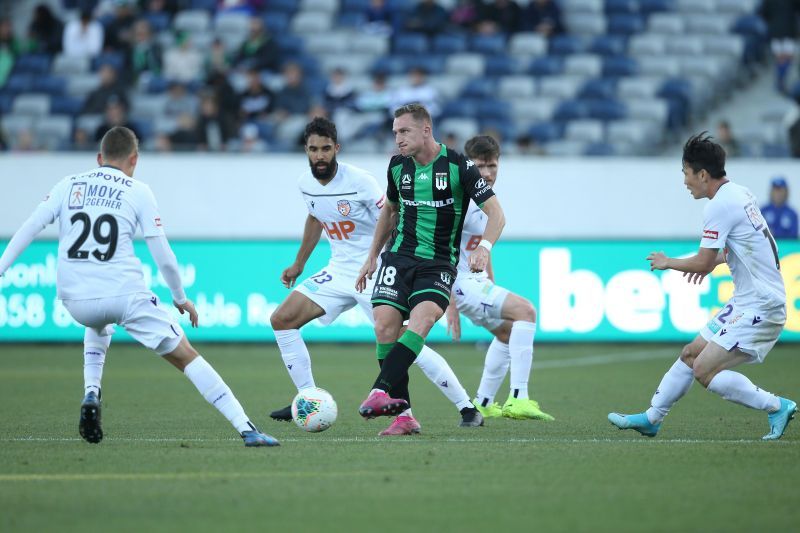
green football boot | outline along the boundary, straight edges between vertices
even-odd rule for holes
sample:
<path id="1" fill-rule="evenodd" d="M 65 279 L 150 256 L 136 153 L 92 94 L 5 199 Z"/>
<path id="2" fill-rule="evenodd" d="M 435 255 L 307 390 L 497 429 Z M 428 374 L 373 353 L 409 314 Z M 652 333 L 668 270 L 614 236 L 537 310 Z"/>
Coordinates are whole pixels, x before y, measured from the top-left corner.
<path id="1" fill-rule="evenodd" d="M 473 402 L 478 410 L 484 418 L 497 418 L 502 416 L 502 408 L 497 402 L 493 402 L 483 407 L 480 403 L 475 403 Z"/>
<path id="2" fill-rule="evenodd" d="M 531 419 L 547 421 L 553 421 L 554 417 L 542 411 L 539 406 L 538 402 L 532 399 L 521 399 L 509 397 L 502 408 L 502 416 L 514 419 Z"/>

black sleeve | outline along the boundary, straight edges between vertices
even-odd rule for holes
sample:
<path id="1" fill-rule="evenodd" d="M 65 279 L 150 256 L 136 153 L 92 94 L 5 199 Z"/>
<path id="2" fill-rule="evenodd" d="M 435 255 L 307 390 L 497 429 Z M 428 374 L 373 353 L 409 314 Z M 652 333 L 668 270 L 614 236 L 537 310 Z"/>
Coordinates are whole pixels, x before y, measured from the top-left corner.
<path id="1" fill-rule="evenodd" d="M 387 185 L 386 196 L 388 200 L 394 203 L 399 203 L 399 192 L 395 181 L 392 172 L 392 168 L 400 164 L 400 160 L 398 156 L 393 156 L 390 161 L 387 171 Z"/>
<path id="2" fill-rule="evenodd" d="M 490 198 L 495 195 L 492 188 L 481 175 L 477 167 L 474 162 L 462 155 L 459 164 L 460 181 L 463 189 L 468 196 L 480 207 Z"/>

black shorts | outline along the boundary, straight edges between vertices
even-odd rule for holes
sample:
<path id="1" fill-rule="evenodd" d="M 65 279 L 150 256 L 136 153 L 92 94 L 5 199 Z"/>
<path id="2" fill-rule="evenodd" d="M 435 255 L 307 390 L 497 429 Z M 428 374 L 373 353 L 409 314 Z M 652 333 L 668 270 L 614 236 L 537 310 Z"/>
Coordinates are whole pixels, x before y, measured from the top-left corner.
<path id="1" fill-rule="evenodd" d="M 400 310 L 404 318 L 408 318 L 411 310 L 418 304 L 424 301 L 433 301 L 445 311 L 449 303 L 452 286 L 456 277 L 456 268 L 448 262 L 415 258 L 390 252 L 384 252 L 381 256 L 381 265 L 376 274 L 376 280 L 371 300 L 373 307 L 381 305 L 390 305 Z"/>

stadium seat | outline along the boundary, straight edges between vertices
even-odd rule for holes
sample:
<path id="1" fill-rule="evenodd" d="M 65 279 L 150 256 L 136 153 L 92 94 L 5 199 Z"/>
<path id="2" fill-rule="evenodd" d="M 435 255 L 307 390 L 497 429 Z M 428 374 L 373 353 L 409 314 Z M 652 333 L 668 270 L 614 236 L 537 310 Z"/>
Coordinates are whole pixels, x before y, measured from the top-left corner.
<path id="1" fill-rule="evenodd" d="M 639 73 L 646 75 L 655 75 L 664 77 L 677 76 L 681 73 L 681 65 L 678 59 L 674 57 L 650 56 L 652 57 L 641 57 L 638 62 L 639 66 Z"/>
<path id="2" fill-rule="evenodd" d="M 534 58 L 529 67 L 530 74 L 537 76 L 550 76 L 563 73 L 564 69 L 564 65 L 563 58 L 552 56 L 544 56 L 542 57 Z"/>
<path id="3" fill-rule="evenodd" d="M 719 13 L 728 13 L 738 15 L 753 13 L 758 6 L 760 0 L 716 0 L 715 3 L 714 10 Z"/>
<path id="4" fill-rule="evenodd" d="M 745 46 L 744 39 L 739 35 L 728 34 L 730 35 L 707 35 L 703 37 L 704 45 L 704 52 L 711 55 L 726 55 L 735 58 L 739 60 L 743 59 Z"/>
<path id="5" fill-rule="evenodd" d="M 480 130 L 485 134 L 491 134 L 499 136 L 499 140 L 501 143 L 505 141 L 511 141 L 515 139 L 517 135 L 517 128 L 512 120 L 505 118 L 496 119 L 492 118 L 487 118 L 480 120 Z"/>
<path id="6" fill-rule="evenodd" d="M 539 83 L 539 95 L 546 97 L 554 97 L 564 99 L 573 98 L 585 81 L 585 77 L 569 76 L 564 75 L 562 76 L 555 76 L 542 78 Z"/>
<path id="7" fill-rule="evenodd" d="M 589 54 L 575 54 L 565 58 L 564 63 L 564 73 L 568 75 L 572 75 L 590 77 L 601 76 L 603 63 L 600 56 Z"/>
<path id="8" fill-rule="evenodd" d="M 638 77 L 622 78 L 618 81 L 617 90 L 618 97 L 624 100 L 639 98 L 654 98 L 664 80 L 660 77 L 646 77 L 636 76 Z"/>
<path id="9" fill-rule="evenodd" d="M 641 13 L 648 15 L 654 13 L 672 11 L 675 9 L 675 0 L 639 0 L 639 6 Z"/>
<path id="10" fill-rule="evenodd" d="M 527 131 L 528 135 L 535 141 L 540 144 L 560 139 L 563 138 L 564 124 L 552 121 L 544 121 L 532 125 Z"/>
<path id="11" fill-rule="evenodd" d="M 476 118 L 478 113 L 478 108 L 476 100 L 467 98 L 454 98 L 444 104 L 441 114 L 441 118 Z"/>
<path id="12" fill-rule="evenodd" d="M 493 98 L 497 90 L 497 84 L 494 79 L 482 77 L 470 80 L 462 91 L 461 96 L 465 98 Z"/>
<path id="13" fill-rule="evenodd" d="M 583 120 L 575 120 L 566 124 L 565 133 L 564 137 L 568 140 L 590 143 L 598 142 L 604 140 L 604 126 L 602 122 L 598 120 L 585 119 Z"/>
<path id="14" fill-rule="evenodd" d="M 716 5 L 715 0 L 675 0 L 675 7 L 678 12 L 691 13 L 691 14 L 706 13 L 710 13 L 714 12 Z"/>
<path id="15" fill-rule="evenodd" d="M 432 44 L 432 52 L 439 54 L 450 54 L 466 52 L 468 48 L 468 42 L 466 37 L 461 34 L 442 34 L 434 36 Z"/>
<path id="16" fill-rule="evenodd" d="M 166 95 L 160 94 L 156 95 L 148 94 L 134 94 L 131 100 L 131 112 L 134 116 L 152 119 L 164 115 L 166 103 Z"/>
<path id="17" fill-rule="evenodd" d="M 296 0 L 269 0 L 267 4 L 266 10 L 268 14 L 271 13 L 278 12 L 289 15 L 293 14 L 298 9 L 298 5 Z"/>
<path id="18" fill-rule="evenodd" d="M 472 53 L 461 53 L 448 56 L 446 60 L 446 72 L 450 74 L 455 74 L 473 76 L 483 76 L 485 69 L 485 59 L 483 55 Z"/>
<path id="19" fill-rule="evenodd" d="M 569 33 L 582 36 L 594 36 L 606 34 L 608 30 L 608 26 L 607 19 L 603 13 L 567 13 L 564 18 L 564 23 Z"/>
<path id="20" fill-rule="evenodd" d="M 633 56 L 641 56 L 646 55 L 653 56 L 664 55 L 666 52 L 666 43 L 667 39 L 664 35 L 645 33 L 646 34 L 635 35 L 630 38 L 628 50 L 629 54 Z"/>
<path id="21" fill-rule="evenodd" d="M 687 32 L 691 32 L 695 34 L 710 35 L 728 35 L 733 22 L 731 16 L 723 14 L 700 14 L 692 15 L 686 14 L 684 20 L 685 27 Z"/>
<path id="22" fill-rule="evenodd" d="M 330 13 L 311 11 L 300 11 L 290 20 L 290 30 L 296 34 L 305 35 L 329 31 L 332 27 L 333 18 Z"/>
<path id="23" fill-rule="evenodd" d="M 4 92 L 0 92 L 0 122 L 2 119 L 2 115 L 10 113 L 12 106 L 14 98 L 14 94 Z"/>
<path id="24" fill-rule="evenodd" d="M 609 123 L 607 127 L 607 139 L 613 142 L 623 142 L 637 147 L 650 146 L 651 150 L 656 148 L 657 144 L 661 140 L 660 127 L 651 122 L 639 120 L 622 120 Z"/>
<path id="25" fill-rule="evenodd" d="M 615 99 L 589 99 L 585 101 L 588 111 L 588 116 L 594 119 L 604 121 L 613 121 L 623 119 L 627 117 L 627 108 L 623 103 Z"/>
<path id="26" fill-rule="evenodd" d="M 685 35 L 685 26 L 684 19 L 678 13 L 653 13 L 648 20 L 648 31 L 653 34 L 674 35 Z"/>
<path id="27" fill-rule="evenodd" d="M 608 78 L 589 79 L 581 88 L 577 94 L 580 99 L 612 99 L 616 94 L 616 80 Z"/>
<path id="28" fill-rule="evenodd" d="M 640 119 L 658 123 L 664 127 L 668 126 L 668 118 L 669 108 L 667 102 L 663 99 L 651 97 L 649 98 L 632 98 L 625 101 L 628 117 L 632 119 Z"/>
<path id="29" fill-rule="evenodd" d="M 34 76 L 30 74 L 18 74 L 12 73 L 8 78 L 3 88 L 4 91 L 15 94 L 32 92 L 34 80 Z"/>
<path id="30" fill-rule="evenodd" d="M 59 76 L 53 76 L 45 74 L 34 77 L 32 89 L 35 92 L 48 94 L 52 96 L 56 95 L 60 95 L 64 93 L 66 89 L 66 80 Z"/>
<path id="31" fill-rule="evenodd" d="M 474 52 L 489 55 L 501 54 L 505 52 L 506 46 L 506 38 L 504 34 L 484 35 L 478 34 L 472 36 L 470 39 L 470 50 Z"/>
<path id="32" fill-rule="evenodd" d="M 338 11 L 339 7 L 339 0 L 300 0 L 300 11 L 318 11 L 332 13 Z"/>
<path id="33" fill-rule="evenodd" d="M 593 14 L 602 13 L 604 8 L 604 0 L 563 0 L 559 3 L 564 11 L 570 13 L 589 13 Z"/>
<path id="34" fill-rule="evenodd" d="M 627 43 L 625 36 L 619 35 L 599 35 L 592 40 L 587 51 L 600 55 L 612 57 L 624 55 L 626 53 Z"/>
<path id="35" fill-rule="evenodd" d="M 97 129 L 104 121 L 103 116 L 99 114 L 87 114 L 78 116 L 75 120 L 75 128 L 80 129 L 92 135 L 93 135 Z"/>
<path id="36" fill-rule="evenodd" d="M 51 115 L 39 119 L 35 122 L 33 130 L 36 139 L 47 149 L 54 150 L 63 148 L 71 139 L 72 135 L 72 117 L 63 115 Z"/>
<path id="37" fill-rule="evenodd" d="M 104 65 L 111 65 L 118 73 L 123 71 L 125 64 L 125 59 L 121 52 L 104 52 L 92 59 L 92 70 L 95 71 Z"/>
<path id="38" fill-rule="evenodd" d="M 350 44 L 350 36 L 347 32 L 337 31 L 332 31 L 324 33 L 307 35 L 304 39 L 304 49 L 309 53 L 317 55 L 328 54 L 343 54 L 348 51 Z"/>
<path id="39" fill-rule="evenodd" d="M 498 93 L 499 97 L 508 100 L 516 98 L 524 98 L 533 97 L 536 93 L 536 85 L 533 79 L 528 76 L 516 75 L 518 76 L 506 76 L 500 79 L 498 83 Z"/>
<path id="40" fill-rule="evenodd" d="M 608 24 L 608 32 L 612 34 L 631 35 L 637 34 L 645 30 L 645 19 L 641 16 L 637 14 L 614 14 L 609 17 Z"/>
<path id="41" fill-rule="evenodd" d="M 485 75 L 497 77 L 517 74 L 524 71 L 526 64 L 521 58 L 503 55 L 498 55 L 494 56 L 487 56 L 485 67 Z"/>
<path id="42" fill-rule="evenodd" d="M 50 113 L 50 96 L 46 94 L 27 93 L 18 95 L 14 100 L 12 106 L 12 113 L 19 115 L 24 115 L 36 117 L 41 117 Z"/>
<path id="43" fill-rule="evenodd" d="M 429 84 L 438 90 L 441 99 L 448 99 L 457 97 L 461 92 L 467 81 L 470 77 L 466 76 L 449 74 L 441 74 L 429 78 Z"/>
<path id="44" fill-rule="evenodd" d="M 394 35 L 393 40 L 392 48 L 395 54 L 411 55 L 416 54 L 426 54 L 429 49 L 429 44 L 427 36 L 421 33 L 400 33 Z"/>
<path id="45" fill-rule="evenodd" d="M 364 13 L 356 11 L 346 11 L 338 15 L 336 26 L 349 29 L 357 29 L 363 27 L 367 22 L 367 18 Z"/>
<path id="46" fill-rule="evenodd" d="M 590 40 L 580 36 L 567 34 L 563 34 L 552 37 L 549 44 L 549 53 L 552 55 L 567 55 L 584 52 L 589 48 Z"/>
<path id="47" fill-rule="evenodd" d="M 762 154 L 763 158 L 789 158 L 793 156 L 787 144 L 773 144 L 767 143 L 769 144 L 764 144 Z"/>
<path id="48" fill-rule="evenodd" d="M 474 118 L 460 117 L 450 117 L 439 122 L 438 129 L 442 134 L 453 134 L 460 138 L 467 139 L 476 135 L 481 131 L 478 123 Z"/>
<path id="49" fill-rule="evenodd" d="M 510 101 L 513 115 L 516 120 L 521 123 L 528 123 L 550 121 L 552 118 L 559 100 L 555 98 L 538 97 L 533 99 L 527 98 L 522 99 L 517 98 Z"/>
<path id="50" fill-rule="evenodd" d="M 556 121 L 565 122 L 573 120 L 584 119 L 589 117 L 589 110 L 586 101 L 570 99 L 559 102 L 553 116 Z"/>
<path id="51" fill-rule="evenodd" d="M 532 32 L 520 32 L 513 35 L 509 38 L 508 50 L 511 55 L 520 56 L 527 58 L 533 56 L 541 56 L 547 54 L 547 40 L 540 34 Z"/>
<path id="52" fill-rule="evenodd" d="M 605 0 L 604 11 L 609 14 L 632 14 L 639 13 L 639 2 L 636 0 Z"/>
<path id="53" fill-rule="evenodd" d="M 290 19 L 290 15 L 284 12 L 278 11 L 269 11 L 263 16 L 264 26 L 269 32 L 275 36 L 285 34 L 288 30 Z"/>
<path id="54" fill-rule="evenodd" d="M 368 73 L 375 61 L 375 57 L 370 54 L 347 52 L 348 53 L 337 52 L 333 53 L 318 54 L 320 65 L 324 72 L 329 73 L 336 68 L 340 68 L 354 76 L 360 74 Z"/>
<path id="55" fill-rule="evenodd" d="M 370 6 L 370 0 L 342 0 L 342 11 L 366 11 Z"/>
<path id="56" fill-rule="evenodd" d="M 592 157 L 609 157 L 618 155 L 613 144 L 601 141 L 599 142 L 593 142 L 587 144 L 582 155 Z"/>
<path id="57" fill-rule="evenodd" d="M 44 54 L 22 54 L 14 61 L 13 72 L 22 73 L 37 74 L 39 75 L 47 73 L 50 68 L 51 56 Z"/>
<path id="58" fill-rule="evenodd" d="M 231 11 L 227 12 L 222 12 L 217 15 L 214 21 L 214 31 L 217 35 L 232 34 L 240 35 L 245 38 L 249 30 L 250 16 L 242 12 Z"/>
<path id="59" fill-rule="evenodd" d="M 204 32 L 210 29 L 211 18 L 209 12 L 203 9 L 180 10 L 175 16 L 173 23 L 174 30 L 179 31 L 184 31 L 190 33 Z"/>
<path id="60" fill-rule="evenodd" d="M 170 17 L 168 13 L 162 12 L 148 12 L 141 16 L 147 20 L 153 33 L 160 33 L 168 30 L 170 25 Z"/>
<path id="61" fill-rule="evenodd" d="M 551 141 L 545 145 L 545 153 L 550 156 L 557 157 L 575 157 L 580 155 L 586 150 L 586 143 L 578 141 L 566 140 L 559 140 L 555 141 Z"/>
<path id="62" fill-rule="evenodd" d="M 352 36 L 350 43 L 350 50 L 356 52 L 372 53 L 378 55 L 387 54 L 389 51 L 389 40 L 386 36 L 370 34 L 357 34 Z"/>
<path id="63" fill-rule="evenodd" d="M 492 98 L 487 98 L 478 100 L 477 107 L 477 117 L 479 121 L 490 120 L 511 120 L 511 106 L 508 102 Z"/>
<path id="64" fill-rule="evenodd" d="M 602 70 L 602 75 L 605 77 L 616 77 L 635 76 L 639 71 L 639 65 L 637 60 L 626 56 L 612 56 L 604 58 Z"/>
<path id="65" fill-rule="evenodd" d="M 80 97 L 68 96 L 60 95 L 62 96 L 53 96 L 50 105 L 50 112 L 53 114 L 58 114 L 74 116 L 80 113 L 84 103 L 84 98 Z"/>
<path id="66" fill-rule="evenodd" d="M 414 68 L 420 68 L 430 74 L 434 74 L 445 71 L 446 65 L 446 57 L 437 55 L 411 55 L 406 58 L 407 69 Z"/>
<path id="67" fill-rule="evenodd" d="M 204 10 L 212 13 L 216 11 L 218 3 L 216 0 L 191 0 L 189 3 L 189 8 L 193 10 Z"/>
<path id="68" fill-rule="evenodd" d="M 405 56 L 384 56 L 386 55 L 376 58 L 370 70 L 372 73 L 381 73 L 391 75 L 406 74 L 408 67 Z"/>
<path id="69" fill-rule="evenodd" d="M 18 115 L 13 113 L 9 113 L 0 118 L 0 126 L 6 134 L 5 138 L 10 140 L 14 137 L 18 136 L 22 131 L 32 131 L 35 119 L 35 117 L 28 115 Z"/>
<path id="70" fill-rule="evenodd" d="M 52 74 L 60 74 L 67 75 L 85 73 L 90 70 L 90 58 L 69 56 L 62 54 L 57 54 L 53 62 L 52 69 Z"/>
<path id="71" fill-rule="evenodd" d="M 692 56 L 698 56 L 703 54 L 704 48 L 704 43 L 701 37 L 697 36 L 684 36 L 683 38 L 677 39 L 666 39 L 666 52 L 671 55 Z"/>

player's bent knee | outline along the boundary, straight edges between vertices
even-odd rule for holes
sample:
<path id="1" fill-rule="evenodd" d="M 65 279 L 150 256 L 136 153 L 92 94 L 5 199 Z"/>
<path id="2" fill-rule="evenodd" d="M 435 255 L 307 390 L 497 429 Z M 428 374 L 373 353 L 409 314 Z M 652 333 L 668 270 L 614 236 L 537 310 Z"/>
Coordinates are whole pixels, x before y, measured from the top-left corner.
<path id="1" fill-rule="evenodd" d="M 200 355 L 198 353 L 193 347 L 184 335 L 175 349 L 168 353 L 163 355 L 164 359 L 181 371 L 197 357 Z"/>
<path id="2" fill-rule="evenodd" d="M 710 382 L 713 378 L 716 373 L 712 369 L 701 363 L 693 365 L 693 373 L 695 380 L 699 382 L 703 387 L 707 388 Z"/>
<path id="3" fill-rule="evenodd" d="M 683 347 L 680 355 L 680 359 L 688 366 L 692 368 L 694 364 L 694 361 L 698 354 L 694 350 L 692 344 L 688 344 Z"/>

